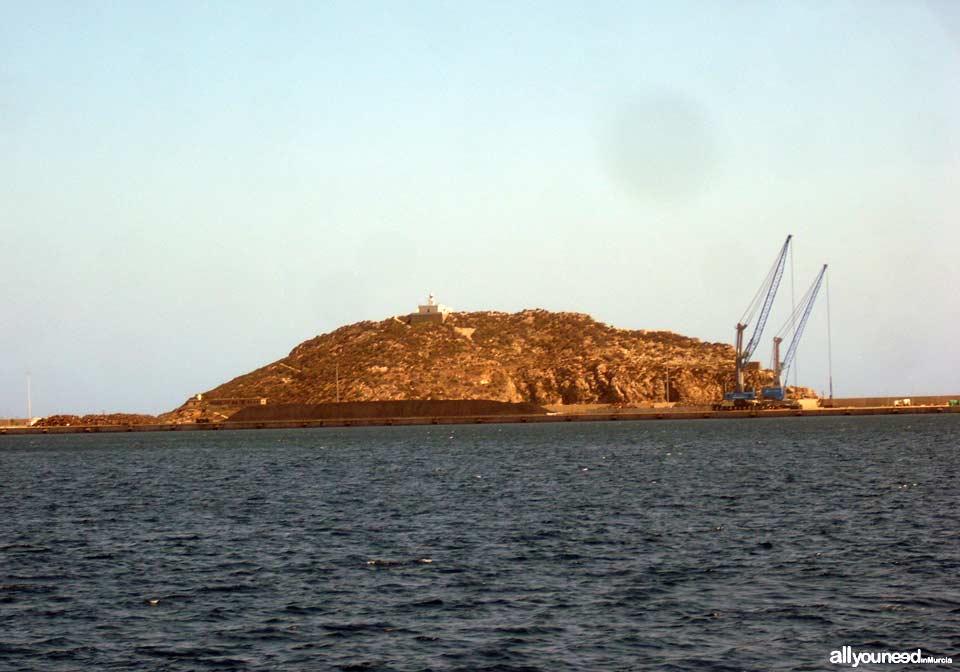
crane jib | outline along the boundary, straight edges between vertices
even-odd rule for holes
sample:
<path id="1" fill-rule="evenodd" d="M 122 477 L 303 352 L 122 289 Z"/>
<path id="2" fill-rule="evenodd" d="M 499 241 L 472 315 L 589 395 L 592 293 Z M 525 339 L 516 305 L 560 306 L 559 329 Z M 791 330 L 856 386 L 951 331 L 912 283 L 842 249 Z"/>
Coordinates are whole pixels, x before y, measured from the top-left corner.
<path id="1" fill-rule="evenodd" d="M 736 384 L 735 392 L 725 395 L 728 400 L 734 398 L 739 399 L 745 395 L 752 399 L 755 395 L 744 391 L 743 371 L 759 342 L 783 274 L 784 266 L 792 235 L 788 235 L 775 262 L 774 266 L 768 274 L 746 312 L 737 325 L 735 370 Z M 754 332 L 746 348 L 742 348 L 743 338 L 743 333 L 750 319 L 747 315 L 752 315 L 756 310 L 760 296 L 764 296 L 762 307 Z"/>
<path id="2" fill-rule="evenodd" d="M 828 267 L 825 263 L 816 279 L 808 302 L 805 307 L 803 314 L 794 334 L 783 362 L 782 370 L 784 380 L 793 360 L 802 334 L 807 321 L 810 315 L 824 277 Z"/>
<path id="3" fill-rule="evenodd" d="M 741 365 L 745 365 L 752 356 L 759 343 L 783 274 L 789 246 L 793 235 L 788 235 L 782 247 L 774 267 L 774 272 L 769 284 L 760 314 L 755 328 L 750 340 L 741 355 Z"/>

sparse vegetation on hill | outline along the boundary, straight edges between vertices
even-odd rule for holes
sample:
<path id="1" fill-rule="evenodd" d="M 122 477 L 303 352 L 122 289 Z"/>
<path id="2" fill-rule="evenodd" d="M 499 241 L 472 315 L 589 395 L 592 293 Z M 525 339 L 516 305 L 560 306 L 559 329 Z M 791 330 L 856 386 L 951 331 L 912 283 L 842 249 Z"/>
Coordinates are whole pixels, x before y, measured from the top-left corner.
<path id="1" fill-rule="evenodd" d="M 409 325 L 399 318 L 352 324 L 301 343 L 284 358 L 214 388 L 166 417 L 184 421 L 203 416 L 224 416 L 236 410 L 215 405 L 218 399 L 266 397 L 269 404 L 334 402 L 337 398 L 337 370 L 340 401 L 435 399 L 483 399 L 541 404 L 630 403 L 665 401 L 703 405 L 714 401 L 733 386 L 733 348 L 728 344 L 706 342 L 665 331 L 625 330 L 608 326 L 584 314 L 528 310 L 512 314 L 493 312 L 452 313 L 444 323 Z M 769 372 L 752 373 L 752 383 L 769 383 Z M 669 400 L 665 395 L 669 376 Z"/>

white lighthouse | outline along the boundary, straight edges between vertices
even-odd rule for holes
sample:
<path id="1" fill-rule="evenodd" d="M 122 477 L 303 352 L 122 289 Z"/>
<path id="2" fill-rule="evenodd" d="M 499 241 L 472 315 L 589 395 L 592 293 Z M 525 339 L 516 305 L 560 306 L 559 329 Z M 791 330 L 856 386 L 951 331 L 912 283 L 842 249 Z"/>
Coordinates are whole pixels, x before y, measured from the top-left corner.
<path id="1" fill-rule="evenodd" d="M 442 323 L 445 321 L 447 314 L 451 312 L 449 308 L 438 302 L 435 296 L 431 293 L 428 297 L 425 303 L 418 305 L 418 312 L 409 314 L 408 318 L 409 324 L 430 323 Z"/>

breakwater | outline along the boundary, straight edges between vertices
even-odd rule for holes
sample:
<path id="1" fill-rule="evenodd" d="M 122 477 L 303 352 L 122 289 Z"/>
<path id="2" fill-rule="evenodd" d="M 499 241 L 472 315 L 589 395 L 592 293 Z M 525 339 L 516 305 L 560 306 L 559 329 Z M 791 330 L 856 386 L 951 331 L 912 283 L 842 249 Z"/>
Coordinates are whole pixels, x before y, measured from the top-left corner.
<path id="1" fill-rule="evenodd" d="M 460 417 L 487 417 L 511 415 L 530 416 L 548 414 L 546 409 L 533 403 L 513 403 L 490 400 L 397 400 L 307 404 L 280 404 L 249 406 L 230 416 L 227 422 L 265 422 L 288 421 L 419 418 Z"/>
<path id="2" fill-rule="evenodd" d="M 902 395 L 894 397 L 889 396 L 883 397 L 854 397 L 830 399 L 822 399 L 823 407 L 875 407 L 894 406 L 896 401 L 903 399 L 909 399 L 912 405 L 931 405 L 936 406 L 949 404 L 950 400 L 960 399 L 960 395 Z"/>
<path id="3" fill-rule="evenodd" d="M 496 424 L 618 421 L 624 422 L 637 421 L 716 419 L 730 420 L 793 417 L 863 416 L 870 415 L 907 415 L 960 413 L 960 406 L 909 406 L 905 407 L 879 406 L 875 407 L 842 407 L 807 410 L 789 409 L 726 411 L 678 409 L 659 409 L 636 412 L 625 411 L 613 413 L 482 415 L 416 417 L 334 418 L 318 420 L 229 421 L 204 423 L 34 427 L 14 427 L 0 429 L 0 435 L 139 432 L 196 431 L 341 427 Z"/>

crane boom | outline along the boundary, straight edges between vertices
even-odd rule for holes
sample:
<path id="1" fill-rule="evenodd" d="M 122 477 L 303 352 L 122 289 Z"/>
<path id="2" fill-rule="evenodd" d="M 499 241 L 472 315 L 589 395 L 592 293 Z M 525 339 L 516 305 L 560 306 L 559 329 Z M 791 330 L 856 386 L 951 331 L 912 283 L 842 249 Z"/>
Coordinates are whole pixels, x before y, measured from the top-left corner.
<path id="1" fill-rule="evenodd" d="M 789 369 L 793 362 L 800 340 L 826 273 L 828 265 L 824 264 L 812 285 L 805 295 L 801 304 L 803 312 L 794 332 L 786 354 L 782 362 L 779 361 L 779 343 L 783 340 L 778 336 L 774 338 L 774 371 L 775 375 L 774 386 L 770 388 L 764 388 L 762 392 L 765 398 L 782 401 L 785 397 L 782 381 L 786 380 Z"/>
<path id="2" fill-rule="evenodd" d="M 792 339 L 781 368 L 782 376 L 786 380 L 786 373 L 792 364 L 801 337 L 807 321 L 810 315 L 828 266 L 824 264 L 816 279 L 811 291 L 810 296 Z"/>
<path id="3" fill-rule="evenodd" d="M 771 270 L 741 321 L 736 326 L 737 335 L 736 346 L 736 395 L 744 394 L 743 385 L 743 371 L 758 345 L 780 283 L 784 270 L 788 249 L 792 238 L 792 234 L 787 237 Z M 750 340 L 746 347 L 742 346 L 743 334 L 753 314 L 755 314 L 758 307 L 760 307 L 759 317 Z M 757 301 L 763 296 L 762 308 Z"/>

